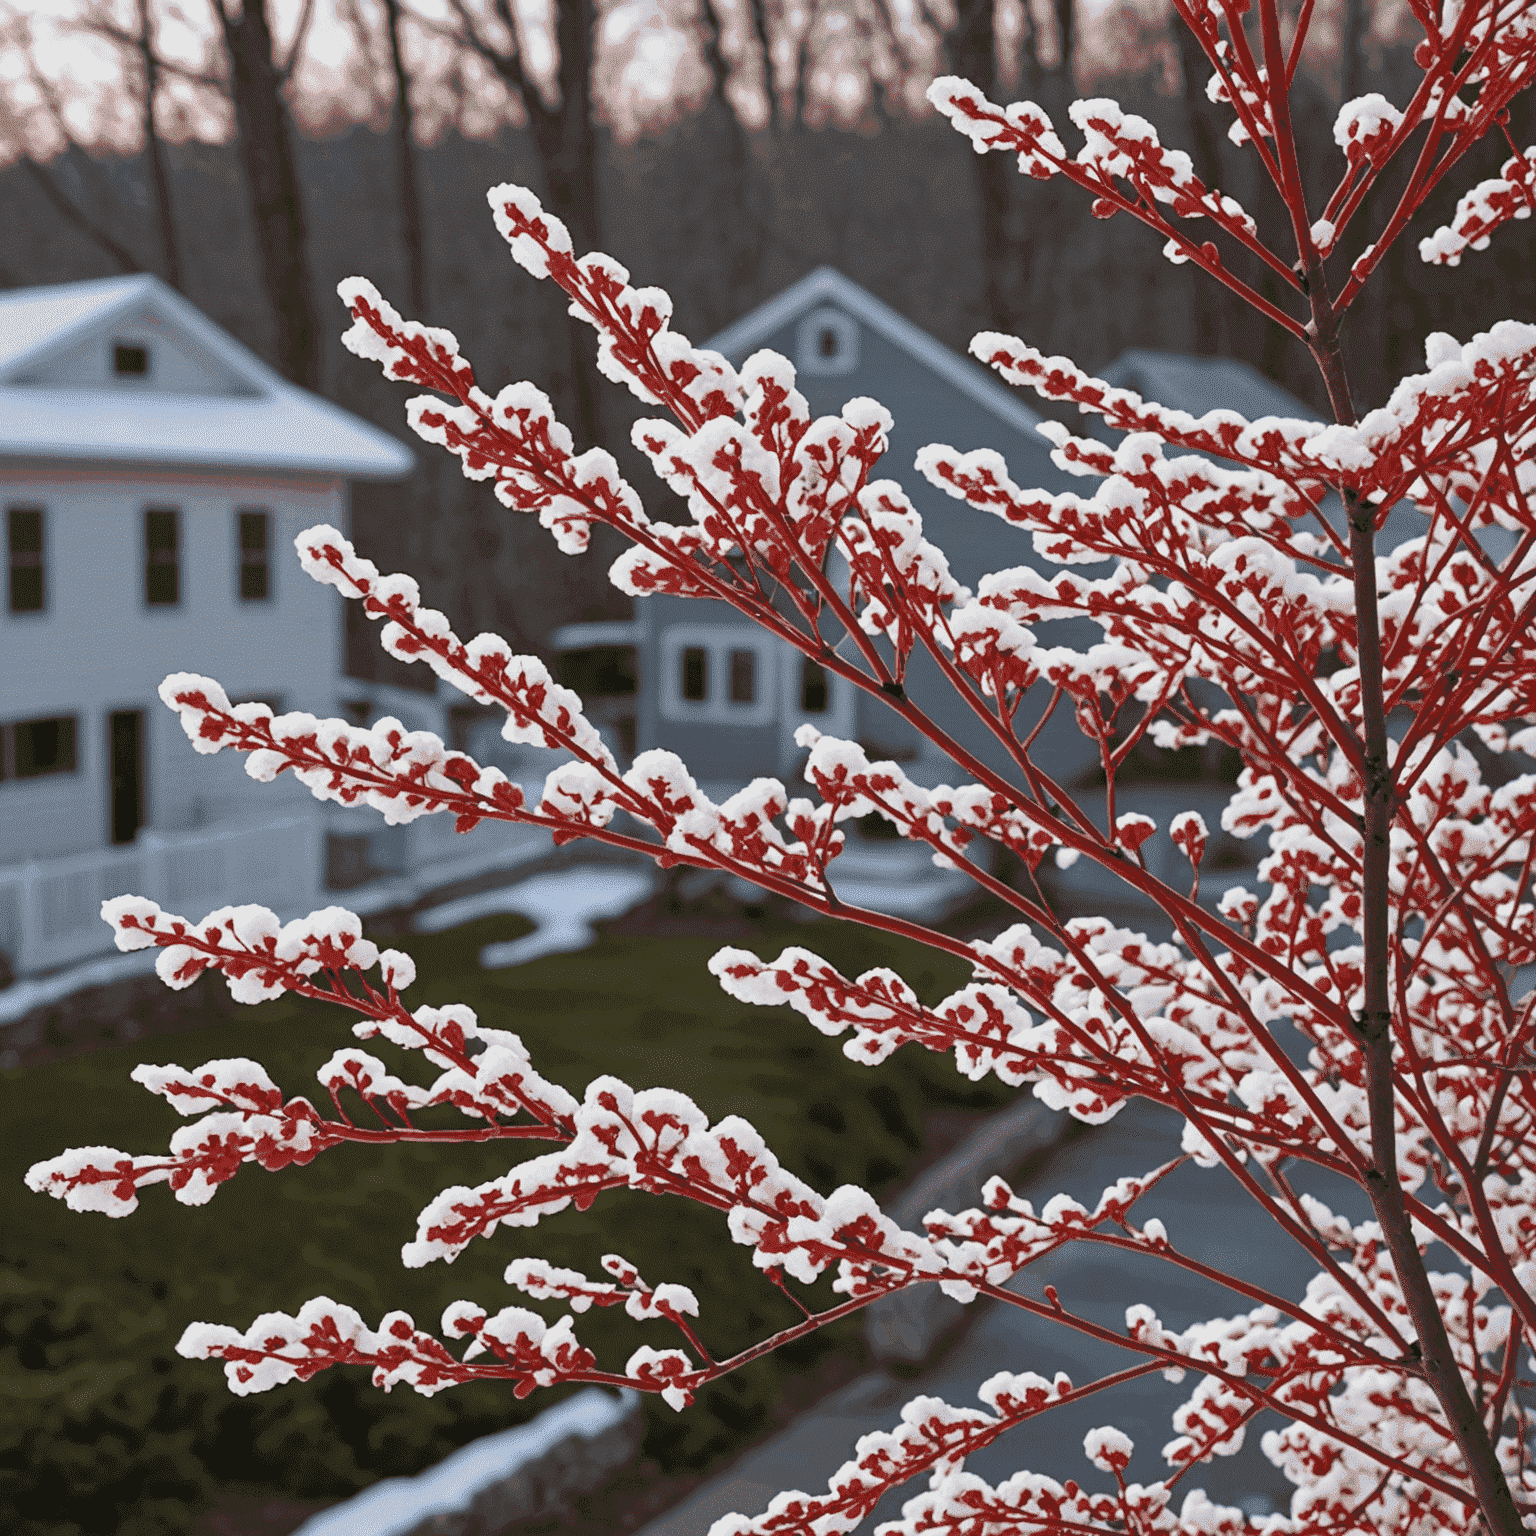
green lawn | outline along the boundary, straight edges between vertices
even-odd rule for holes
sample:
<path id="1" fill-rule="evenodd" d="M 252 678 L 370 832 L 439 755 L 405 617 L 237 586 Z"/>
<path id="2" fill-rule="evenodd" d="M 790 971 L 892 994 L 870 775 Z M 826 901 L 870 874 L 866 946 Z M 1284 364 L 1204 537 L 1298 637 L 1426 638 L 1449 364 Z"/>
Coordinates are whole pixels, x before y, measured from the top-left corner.
<path id="1" fill-rule="evenodd" d="M 189 1320 L 235 1323 L 327 1293 L 372 1321 L 399 1306 L 432 1330 L 449 1301 L 540 1306 L 502 1283 L 502 1269 L 517 1254 L 537 1254 L 596 1276 L 603 1252 L 622 1252 L 650 1283 L 682 1281 L 699 1294 L 701 1338 L 724 1355 L 797 1316 L 706 1209 L 626 1192 L 471 1246 L 455 1263 L 407 1272 L 397 1258 L 421 1206 L 446 1184 L 480 1182 L 546 1147 L 336 1148 L 308 1167 L 269 1174 L 248 1166 L 204 1208 L 181 1207 L 158 1185 L 126 1220 L 77 1213 L 22 1186 L 26 1166 L 71 1146 L 104 1144 L 139 1153 L 161 1149 L 181 1117 L 127 1078 L 134 1064 L 248 1055 L 264 1063 L 283 1090 L 328 1103 L 313 1072 L 350 1035 L 347 1015 L 324 1005 L 276 1000 L 204 1029 L 0 1074 L 0 1110 L 6 1126 L 0 1194 L 0 1527 L 19 1536 L 164 1536 L 187 1529 L 190 1511 L 217 1485 L 239 1481 L 315 1498 L 341 1497 L 380 1476 L 414 1473 L 470 1439 L 516 1423 L 556 1399 L 543 1393 L 517 1404 L 509 1388 L 481 1384 L 423 1399 L 403 1388 L 386 1397 L 359 1371 L 336 1371 L 247 1400 L 229 1395 L 218 1363 L 181 1361 L 173 1345 Z M 822 1190 L 853 1181 L 880 1193 L 903 1180 L 919 1158 L 923 1117 L 937 1109 L 987 1109 L 1006 1099 L 998 1084 L 968 1084 L 948 1061 L 909 1045 L 879 1069 L 859 1068 L 794 1012 L 749 1008 L 724 996 L 705 967 L 719 939 L 606 937 L 580 954 L 551 956 L 502 973 L 478 969 L 480 946 L 529 931 L 523 919 L 501 915 L 443 934 L 389 939 L 415 956 L 420 976 L 408 1003 L 468 1002 L 485 1021 L 520 1033 L 541 1072 L 580 1095 L 590 1077 L 610 1071 L 638 1088 L 664 1084 L 688 1092 L 712 1120 L 734 1111 L 756 1123 L 787 1167 Z M 729 1455 L 762 1431 L 785 1382 L 835 1352 L 861 1349 L 856 1319 L 718 1383 L 681 1415 L 648 1398 L 646 1451 L 669 1470 L 702 1467 Z M 890 964 L 931 1002 L 968 979 L 960 962 L 848 924 L 762 922 L 744 945 L 769 958 L 791 942 L 821 952 L 848 974 Z M 578 1335 L 616 1370 L 638 1344 L 676 1345 L 675 1330 L 609 1310 L 578 1317 Z M 420 1081 L 423 1060 L 376 1040 L 367 1047 Z M 823 1305 L 834 1299 L 826 1277 L 815 1294 Z"/>

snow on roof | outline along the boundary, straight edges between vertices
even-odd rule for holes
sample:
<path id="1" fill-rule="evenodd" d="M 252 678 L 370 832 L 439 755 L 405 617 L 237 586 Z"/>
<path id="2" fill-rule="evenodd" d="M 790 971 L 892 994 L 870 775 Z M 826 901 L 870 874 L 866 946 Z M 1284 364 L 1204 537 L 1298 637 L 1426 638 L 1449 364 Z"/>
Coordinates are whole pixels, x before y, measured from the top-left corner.
<path id="1" fill-rule="evenodd" d="M 289 382 L 153 274 L 0 292 L 0 460 L 17 458 L 290 471 L 359 478 L 397 478 L 411 472 L 415 455 L 388 433 Z M 30 382 L 27 377 L 122 319 L 149 314 L 168 339 L 211 363 L 213 372 L 231 381 L 226 387 L 201 392 Z"/>
<path id="2" fill-rule="evenodd" d="M 831 266 L 822 266 L 702 344 L 739 364 L 785 326 L 821 303 L 834 303 L 1020 433 L 1031 436 L 1042 419 L 978 364 L 952 350 Z"/>
<path id="3" fill-rule="evenodd" d="M 1233 409 L 1249 420 L 1268 415 L 1303 420 L 1319 420 L 1317 412 L 1243 361 L 1140 349 L 1125 351 L 1098 375 L 1112 386 L 1129 389 L 1168 408 L 1185 410 L 1197 417 L 1216 409 Z"/>
<path id="4" fill-rule="evenodd" d="M 0 292 L 0 377 L 8 377 L 15 371 L 71 335 L 116 312 L 146 291 L 142 275 Z"/>

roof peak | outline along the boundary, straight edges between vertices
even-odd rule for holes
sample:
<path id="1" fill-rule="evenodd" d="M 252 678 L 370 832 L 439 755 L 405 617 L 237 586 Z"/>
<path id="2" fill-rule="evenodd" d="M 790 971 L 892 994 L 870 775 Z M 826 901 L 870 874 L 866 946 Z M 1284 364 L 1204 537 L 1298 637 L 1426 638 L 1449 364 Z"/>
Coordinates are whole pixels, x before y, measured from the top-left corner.
<path id="1" fill-rule="evenodd" d="M 946 345 L 836 268 L 824 263 L 711 337 L 703 346 L 740 362 L 767 343 L 767 339 L 819 303 L 833 303 L 956 388 L 971 396 L 979 405 L 1017 431 L 1031 434 L 1042 418 L 980 364 Z"/>

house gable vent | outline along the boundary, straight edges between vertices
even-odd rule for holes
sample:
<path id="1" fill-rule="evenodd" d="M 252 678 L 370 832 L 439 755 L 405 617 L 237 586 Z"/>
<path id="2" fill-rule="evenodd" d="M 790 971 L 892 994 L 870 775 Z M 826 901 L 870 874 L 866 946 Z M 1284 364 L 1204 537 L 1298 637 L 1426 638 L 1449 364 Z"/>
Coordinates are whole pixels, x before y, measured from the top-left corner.
<path id="1" fill-rule="evenodd" d="M 797 332 L 797 370 L 808 375 L 830 376 L 850 374 L 857 369 L 859 360 L 859 329 L 856 321 L 837 307 L 824 306 L 807 315 L 800 321 Z"/>

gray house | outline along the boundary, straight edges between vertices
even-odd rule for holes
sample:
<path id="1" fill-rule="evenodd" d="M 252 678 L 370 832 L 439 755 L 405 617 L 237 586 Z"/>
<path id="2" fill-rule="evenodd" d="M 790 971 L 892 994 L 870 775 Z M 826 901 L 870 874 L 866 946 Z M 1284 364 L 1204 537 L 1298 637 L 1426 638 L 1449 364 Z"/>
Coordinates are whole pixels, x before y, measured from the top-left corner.
<path id="1" fill-rule="evenodd" d="M 72 963 L 110 945 L 98 912 L 102 898 L 132 889 L 197 916 L 235 894 L 289 912 L 317 904 L 324 874 L 325 811 L 297 784 L 254 785 L 237 755 L 198 756 L 155 694 L 165 674 L 183 669 L 218 677 L 235 701 L 262 699 L 278 709 L 337 714 L 344 670 L 338 593 L 303 576 L 291 544 L 300 528 L 324 521 L 346 529 L 350 479 L 401 477 L 412 467 L 411 451 L 379 429 L 291 385 L 154 276 L 136 276 L 0 293 L 0 493 L 7 557 L 0 626 L 0 952 L 22 977 Z"/>
<path id="2" fill-rule="evenodd" d="M 678 752 L 707 787 L 724 789 L 762 773 L 795 779 L 804 756 L 792 739 L 802 721 L 861 742 L 872 757 L 895 757 L 921 783 L 953 778 L 955 770 L 883 702 L 826 674 L 721 603 L 658 596 L 639 601 L 634 621 L 569 625 L 554 636 L 563 674 L 626 752 L 662 746 Z M 898 479 L 923 517 L 925 534 L 947 554 L 955 578 L 973 588 L 983 573 L 1027 564 L 1050 575 L 1058 569 L 1036 556 L 1030 536 L 937 491 L 911 466 L 917 450 L 930 441 L 944 441 L 962 451 L 986 446 L 1001 451 L 1017 484 L 1058 492 L 1087 486 L 1054 466 L 1027 399 L 972 360 L 949 349 L 843 275 L 824 266 L 705 343 L 738 365 L 761 347 L 789 356 L 813 416 L 836 412 L 849 397 L 868 394 L 888 406 L 895 420 L 890 451 L 874 473 Z M 1313 416 L 1305 405 L 1243 362 L 1129 350 L 1103 372 L 1108 382 L 1194 414 L 1225 406 L 1247 415 Z M 942 680 L 930 658 L 917 654 L 907 680 L 908 693 L 977 755 L 1000 769 L 1005 760 L 997 744 Z M 1064 709 L 1036 743 L 1036 757 L 1064 785 L 1093 772 L 1098 756 Z M 1097 628 L 1082 622 L 1041 627 L 1044 643 L 1092 643 Z M 1112 437 L 1095 416 L 1082 429 Z"/>
<path id="3" fill-rule="evenodd" d="M 762 774 L 798 786 L 805 755 L 792 739 L 802 721 L 863 744 L 872 759 L 895 757 L 919 783 L 955 782 L 957 769 L 879 699 L 828 676 L 723 604 L 658 596 L 638 601 L 634 621 L 568 625 L 554 636 L 562 678 L 576 688 L 623 754 L 658 746 L 677 751 L 714 799 Z M 988 571 L 1024 564 L 1053 576 L 1059 568 L 1036 557 L 1030 536 L 935 490 L 911 465 L 919 447 L 939 440 L 963 451 L 986 446 L 1002 452 L 1016 483 L 1054 492 L 1091 486 L 1055 467 L 1025 395 L 937 341 L 838 272 L 823 267 L 705 343 L 737 365 L 764 346 L 790 357 L 813 416 L 836 412 L 850 396 L 871 395 L 889 408 L 895 420 L 890 451 L 874 473 L 899 480 L 923 517 L 925 534 L 947 554 L 955 578 L 971 587 Z M 1173 812 L 1198 806 L 1215 834 L 1202 885 L 1203 900 L 1242 880 L 1252 884 L 1257 849 L 1219 833 L 1219 812 L 1230 792 L 1231 765 L 1219 752 L 1191 750 L 1175 759 L 1149 746 L 1118 775 L 1120 811 L 1143 810 L 1165 828 Z M 1249 416 L 1315 417 L 1305 404 L 1242 362 L 1138 350 L 1125 352 L 1100 374 L 1107 382 L 1193 414 L 1229 407 Z M 1034 746 L 1033 757 L 1102 823 L 1098 749 L 1079 732 L 1070 710 L 1060 707 Z M 907 675 L 907 692 L 968 749 L 998 769 L 1008 769 L 1002 749 L 920 653 Z M 1068 871 L 1041 871 L 1072 906 L 1148 920 L 1112 874 L 1082 860 Z M 1189 878 L 1164 830 L 1143 851 L 1154 869 L 1171 879 Z M 1042 643 L 1092 644 L 1098 627 L 1079 621 L 1041 626 Z M 1088 417 L 1077 430 L 1115 440 L 1100 418 Z M 1414 531 L 1393 525 L 1388 543 Z"/>
<path id="4" fill-rule="evenodd" d="M 571 625 L 555 635 L 564 674 L 620 736 L 632 730 L 634 750 L 663 746 L 679 753 L 705 787 L 722 789 L 761 774 L 794 778 L 805 756 L 792 739 L 801 722 L 862 743 L 873 758 L 896 758 L 916 779 L 937 783 L 955 770 L 883 702 L 831 676 L 721 603 L 659 596 L 642 600 L 632 623 Z M 982 366 L 948 348 L 837 271 L 824 266 L 705 343 L 739 365 L 758 349 L 769 348 L 790 357 L 813 417 L 837 412 L 852 396 L 872 396 L 887 406 L 894 418 L 890 451 L 873 473 L 900 482 L 923 518 L 925 535 L 945 552 L 956 580 L 973 587 L 981 574 L 1026 563 L 1043 569 L 1028 535 L 937 491 L 912 467 L 917 450 L 938 440 L 964 451 L 987 446 L 1003 452 L 1017 482 L 1060 491 L 1080 484 L 1051 464 L 1047 442 L 1034 430 L 1041 418 Z M 908 693 L 971 748 L 1001 767 L 1000 752 L 924 655 L 915 655 L 906 682 Z M 1068 774 L 1092 752 L 1067 717 L 1048 751 Z M 627 702 L 604 690 L 623 683 L 626 647 L 633 647 L 636 693 Z"/>

